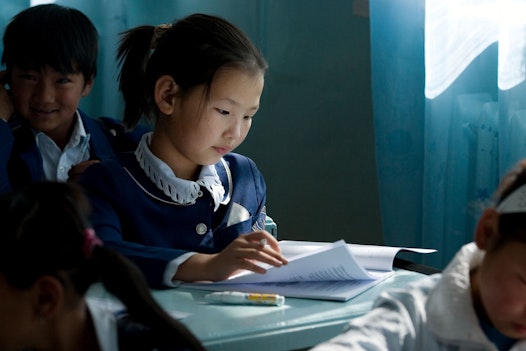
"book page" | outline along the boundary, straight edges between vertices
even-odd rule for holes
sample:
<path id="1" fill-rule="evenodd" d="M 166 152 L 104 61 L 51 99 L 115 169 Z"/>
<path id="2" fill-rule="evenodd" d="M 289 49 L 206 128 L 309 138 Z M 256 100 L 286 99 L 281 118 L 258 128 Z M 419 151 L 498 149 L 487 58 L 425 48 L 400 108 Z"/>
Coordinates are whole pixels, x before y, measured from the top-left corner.
<path id="1" fill-rule="evenodd" d="M 391 271 L 393 268 L 393 261 L 397 253 L 401 251 L 409 251 L 417 253 L 431 253 L 437 251 L 433 249 L 412 248 L 371 245 L 347 244 L 351 251 L 357 262 L 367 270 L 380 271 Z M 328 244 L 329 243 L 324 242 L 298 241 L 290 241 L 284 240 L 279 242 L 282 253 L 285 257 L 290 258 L 316 250 Z"/>
<path id="2" fill-rule="evenodd" d="M 230 278 L 226 280 L 213 283 L 218 284 L 264 283 L 317 281 L 369 280 L 376 279 L 378 275 L 367 271 L 356 261 L 345 242 L 341 240 L 334 243 L 330 243 L 317 248 L 317 249 L 302 253 L 290 258 L 289 264 L 279 267 L 269 266 L 265 274 L 259 274 L 248 271 Z"/>
<path id="3" fill-rule="evenodd" d="M 255 284 L 184 284 L 185 287 L 217 291 L 230 291 L 251 292 L 277 294 L 289 297 L 342 301 L 346 301 L 369 289 L 395 273 L 393 272 L 385 272 L 379 279 L 373 280 L 359 280 L 308 282 L 263 283 Z"/>
<path id="4" fill-rule="evenodd" d="M 345 301 L 369 288 L 393 274 L 392 265 L 387 265 L 387 270 L 367 270 L 357 260 L 351 250 L 351 246 L 346 244 L 344 240 L 340 240 L 333 243 L 293 242 L 279 242 L 284 254 L 289 260 L 289 264 L 279 267 L 263 265 L 268 271 L 264 274 L 259 274 L 247 271 L 218 282 L 183 283 L 179 286 L 185 287 L 209 290 L 224 291 L 229 290 L 247 292 L 274 293 L 292 297 Z M 391 264 L 394 257 L 390 250 L 389 254 L 381 259 Z M 370 254 L 369 252 L 361 252 L 366 256 Z"/>

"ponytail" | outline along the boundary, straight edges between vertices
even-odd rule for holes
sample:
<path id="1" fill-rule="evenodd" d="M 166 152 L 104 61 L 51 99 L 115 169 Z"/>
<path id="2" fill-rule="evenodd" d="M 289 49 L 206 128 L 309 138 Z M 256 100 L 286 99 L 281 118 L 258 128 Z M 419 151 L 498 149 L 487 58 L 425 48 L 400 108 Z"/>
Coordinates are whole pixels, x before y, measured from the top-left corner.
<path id="1" fill-rule="evenodd" d="M 149 113 L 148 95 L 149 91 L 146 84 L 145 73 L 146 68 L 150 54 L 151 41 L 154 34 L 154 26 L 140 26 L 122 33 L 122 37 L 117 54 L 117 58 L 121 68 L 119 75 L 119 88 L 122 92 L 125 103 L 125 107 L 123 121 L 125 128 L 132 129 L 138 124 L 142 116 Z"/>

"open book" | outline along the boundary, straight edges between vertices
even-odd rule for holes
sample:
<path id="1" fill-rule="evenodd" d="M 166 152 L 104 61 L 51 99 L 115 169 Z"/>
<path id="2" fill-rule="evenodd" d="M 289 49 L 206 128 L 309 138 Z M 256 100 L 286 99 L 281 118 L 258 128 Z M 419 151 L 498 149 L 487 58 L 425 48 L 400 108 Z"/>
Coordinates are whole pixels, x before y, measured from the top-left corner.
<path id="1" fill-rule="evenodd" d="M 392 275 L 394 258 L 399 251 L 404 250 L 420 253 L 429 253 L 437 250 L 368 245 L 347 244 L 342 239 L 333 243 L 298 241 L 279 241 L 283 255 L 289 259 L 289 264 L 278 268 L 267 265 L 263 265 L 268 271 L 264 274 L 259 274 L 248 271 L 235 275 L 226 280 L 215 282 L 183 283 L 182 287 L 221 291 L 233 290 L 245 292 L 274 293 L 290 297 L 346 301 Z"/>

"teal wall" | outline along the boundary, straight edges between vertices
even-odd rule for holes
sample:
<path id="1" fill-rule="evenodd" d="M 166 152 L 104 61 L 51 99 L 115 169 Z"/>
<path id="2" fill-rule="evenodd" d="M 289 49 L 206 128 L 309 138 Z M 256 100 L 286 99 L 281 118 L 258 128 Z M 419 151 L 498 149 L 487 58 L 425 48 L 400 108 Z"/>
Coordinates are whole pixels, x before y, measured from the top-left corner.
<path id="1" fill-rule="evenodd" d="M 268 188 L 268 211 L 278 224 L 278 232 L 281 239 L 330 241 L 342 238 L 355 243 L 383 243 L 381 231 L 375 160 L 371 92 L 369 19 L 353 14 L 353 0 L 210 0 L 102 1 L 62 1 L 83 11 L 100 27 L 104 22 L 119 23 L 121 27 L 131 27 L 136 25 L 165 23 L 194 12 L 202 12 L 222 16 L 242 28 L 262 50 L 269 63 L 261 109 L 256 116 L 250 134 L 245 142 L 237 151 L 253 158 L 265 176 Z M 101 71 L 92 93 L 83 103 L 87 112 L 94 116 L 103 114 L 119 116 L 122 104 L 118 98 L 109 106 L 96 103 L 102 95 L 116 92 L 116 83 L 110 79 L 100 80 L 101 75 L 114 70 L 113 45 L 106 45 L 101 48 Z M 126 14 L 125 18 L 105 18 L 97 11 L 108 6 L 122 6 Z M 106 37 L 118 33 L 119 24 L 113 33 L 101 33 Z"/>

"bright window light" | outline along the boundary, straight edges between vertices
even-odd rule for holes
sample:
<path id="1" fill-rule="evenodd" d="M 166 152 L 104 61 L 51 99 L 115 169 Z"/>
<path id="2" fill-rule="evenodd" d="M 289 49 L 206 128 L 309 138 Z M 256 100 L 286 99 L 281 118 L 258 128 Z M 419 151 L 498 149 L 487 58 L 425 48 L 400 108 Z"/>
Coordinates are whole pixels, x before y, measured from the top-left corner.
<path id="1" fill-rule="evenodd" d="M 525 80 L 526 32 L 526 0 L 426 0 L 425 23 L 425 69 L 426 73 L 425 94 L 428 99 L 432 99 L 439 95 L 450 86 L 471 62 L 492 44 L 498 43 L 498 65 L 499 89 L 504 90 L 510 89 Z"/>
<path id="2" fill-rule="evenodd" d="M 55 0 L 31 0 L 30 2 L 30 6 L 34 6 L 43 4 L 54 3 L 57 1 Z"/>

